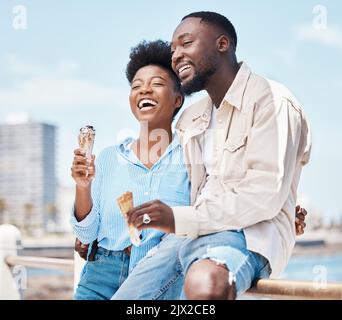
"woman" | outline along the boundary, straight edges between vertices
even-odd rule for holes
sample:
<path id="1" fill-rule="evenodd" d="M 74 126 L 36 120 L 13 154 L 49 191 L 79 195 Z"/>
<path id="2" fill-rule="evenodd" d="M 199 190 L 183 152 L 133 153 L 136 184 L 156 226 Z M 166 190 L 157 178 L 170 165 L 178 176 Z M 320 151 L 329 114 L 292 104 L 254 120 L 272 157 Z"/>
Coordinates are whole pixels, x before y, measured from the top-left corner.
<path id="1" fill-rule="evenodd" d="M 154 42 L 142 42 L 132 50 L 126 72 L 131 88 L 129 99 L 132 113 L 140 123 L 140 134 L 137 140 L 128 138 L 118 145 L 109 147 L 102 151 L 94 164 L 94 157 L 88 167 L 85 156 L 80 149 L 76 149 L 72 169 L 72 175 L 76 184 L 76 193 L 74 211 L 71 220 L 75 234 L 82 243 L 88 244 L 97 239 L 98 248 L 94 258 L 88 260 L 82 272 L 80 281 L 74 299 L 110 299 L 126 278 L 129 273 L 146 253 L 160 242 L 164 234 L 158 230 L 148 229 L 141 232 L 141 246 L 131 246 L 126 222 L 119 210 L 116 200 L 124 191 L 132 191 L 135 206 L 157 198 L 171 206 L 189 205 L 190 197 L 190 188 L 187 172 L 183 163 L 182 150 L 177 138 L 172 133 L 171 127 L 173 119 L 184 103 L 179 80 L 171 67 L 171 57 L 169 45 L 161 41 Z"/>

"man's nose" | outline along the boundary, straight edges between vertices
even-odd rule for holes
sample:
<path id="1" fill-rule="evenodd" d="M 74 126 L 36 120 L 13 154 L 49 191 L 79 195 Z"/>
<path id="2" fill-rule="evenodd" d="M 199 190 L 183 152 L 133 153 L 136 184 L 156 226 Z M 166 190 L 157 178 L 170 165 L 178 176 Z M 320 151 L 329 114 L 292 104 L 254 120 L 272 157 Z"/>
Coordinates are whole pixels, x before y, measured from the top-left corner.
<path id="1" fill-rule="evenodd" d="M 174 67 L 175 67 L 177 63 L 178 63 L 182 60 L 184 56 L 182 51 L 181 48 L 177 47 L 174 51 L 172 57 L 172 63 Z"/>

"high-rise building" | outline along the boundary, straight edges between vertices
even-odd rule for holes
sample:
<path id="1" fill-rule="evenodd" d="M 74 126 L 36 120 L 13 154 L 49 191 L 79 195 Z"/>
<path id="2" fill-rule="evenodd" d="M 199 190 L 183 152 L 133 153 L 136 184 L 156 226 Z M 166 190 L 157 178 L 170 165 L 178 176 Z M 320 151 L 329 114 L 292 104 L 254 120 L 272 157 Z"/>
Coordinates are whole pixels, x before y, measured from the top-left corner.
<path id="1" fill-rule="evenodd" d="M 55 203 L 57 182 L 56 177 L 56 127 L 52 125 L 33 122 L 25 122 L 27 123 L 5 124 L 0 124 L 0 221 L 16 224 L 21 227 L 33 230 L 44 230 L 49 220 L 54 216 L 56 209 Z"/>

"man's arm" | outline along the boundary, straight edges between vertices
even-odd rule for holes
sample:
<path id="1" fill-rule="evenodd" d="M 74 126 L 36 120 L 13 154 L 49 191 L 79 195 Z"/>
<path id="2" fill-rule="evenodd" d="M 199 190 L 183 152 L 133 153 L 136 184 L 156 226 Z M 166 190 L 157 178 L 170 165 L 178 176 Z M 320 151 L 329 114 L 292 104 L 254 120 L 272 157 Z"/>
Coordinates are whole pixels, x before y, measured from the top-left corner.
<path id="1" fill-rule="evenodd" d="M 175 233 L 175 223 L 172 208 L 167 205 L 159 200 L 152 200 L 154 201 L 147 202 L 130 210 L 127 214 L 128 223 L 133 225 L 140 230 L 142 229 L 153 228 L 160 230 L 166 233 Z M 295 228 L 297 236 L 302 235 L 306 226 L 305 219 L 307 212 L 305 208 L 301 208 L 299 204 L 295 209 Z M 143 222 L 143 217 L 145 213 L 149 214 L 151 221 L 147 224 Z M 76 244 L 74 249 L 81 255 L 83 249 L 81 248 L 76 249 Z"/>
<path id="2" fill-rule="evenodd" d="M 301 113 L 286 99 L 281 99 L 270 104 L 255 112 L 254 124 L 250 133 L 245 156 L 247 171 L 245 177 L 237 183 L 227 181 L 224 187 L 218 182 L 215 188 L 209 187 L 207 183 L 194 205 L 189 207 L 172 207 L 175 223 L 175 233 L 180 236 L 194 237 L 220 231 L 244 228 L 275 217 L 280 211 L 289 195 L 297 163 L 301 158 L 303 151 L 299 149 L 300 141 L 304 124 Z"/>
<path id="3" fill-rule="evenodd" d="M 159 200 L 150 201 L 134 208 L 127 213 L 129 223 L 135 225 L 138 229 L 155 228 L 168 233 L 175 233 L 180 236 L 186 236 L 194 238 L 201 235 L 227 230 L 246 228 L 259 222 L 272 219 L 279 213 L 289 195 L 296 167 L 300 161 L 303 165 L 308 161 L 311 147 L 310 142 L 301 141 L 302 134 L 307 135 L 308 129 L 307 124 L 298 110 L 294 108 L 287 99 L 275 102 L 271 105 L 266 106 L 255 115 L 255 121 L 250 134 L 245 156 L 247 171 L 246 176 L 237 183 L 227 181 L 225 187 L 218 181 L 214 187 L 208 187 L 208 183 L 203 189 L 194 206 L 175 207 L 171 208 Z M 149 214 L 151 221 L 148 225 L 143 223 L 143 214 Z M 297 224 L 304 226 L 298 219 Z"/>

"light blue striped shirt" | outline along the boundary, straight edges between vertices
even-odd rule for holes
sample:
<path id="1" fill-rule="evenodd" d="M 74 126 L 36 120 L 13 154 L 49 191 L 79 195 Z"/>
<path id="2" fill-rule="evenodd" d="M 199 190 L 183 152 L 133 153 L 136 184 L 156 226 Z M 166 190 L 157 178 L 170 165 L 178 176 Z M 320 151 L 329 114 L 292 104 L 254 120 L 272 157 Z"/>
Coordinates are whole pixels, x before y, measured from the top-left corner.
<path id="1" fill-rule="evenodd" d="M 190 184 L 183 158 L 183 151 L 176 134 L 173 140 L 159 160 L 149 169 L 143 165 L 129 146 L 135 140 L 128 138 L 118 145 L 106 148 L 98 156 L 96 162 L 96 175 L 93 181 L 91 190 L 93 205 L 91 212 L 79 223 L 72 212 L 71 221 L 75 235 L 83 243 L 90 243 L 98 238 L 99 246 L 109 250 L 122 250 L 131 245 L 129 237 L 127 224 L 121 213 L 117 204 L 116 199 L 126 191 L 132 191 L 135 206 L 155 199 L 159 199 L 170 206 L 190 206 Z M 159 243 L 164 233 L 153 229 L 142 230 L 141 237 L 142 241 L 140 247 L 132 246 L 130 261 L 130 271 L 139 260 L 145 256 L 148 251 Z"/>

